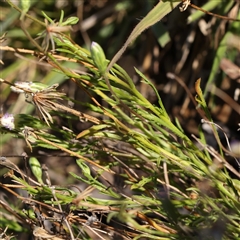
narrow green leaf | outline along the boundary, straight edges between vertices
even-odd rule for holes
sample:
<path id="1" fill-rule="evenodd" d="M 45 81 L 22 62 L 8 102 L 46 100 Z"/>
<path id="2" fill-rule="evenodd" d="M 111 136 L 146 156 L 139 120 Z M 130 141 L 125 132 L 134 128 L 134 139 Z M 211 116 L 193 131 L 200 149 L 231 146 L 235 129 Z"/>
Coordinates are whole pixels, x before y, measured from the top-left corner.
<path id="1" fill-rule="evenodd" d="M 77 23 L 79 20 L 77 17 L 71 17 L 69 18 L 64 22 L 60 25 L 62 26 L 69 25 L 73 25 Z"/>
<path id="2" fill-rule="evenodd" d="M 181 1 L 181 0 L 177 1 L 167 1 L 165 2 L 161 1 L 144 17 L 137 25 L 132 32 L 123 46 L 112 59 L 107 68 L 107 72 L 109 72 L 109 71 L 112 67 L 119 59 L 129 45 L 145 30 L 159 21 L 166 15 L 174 9 Z"/>

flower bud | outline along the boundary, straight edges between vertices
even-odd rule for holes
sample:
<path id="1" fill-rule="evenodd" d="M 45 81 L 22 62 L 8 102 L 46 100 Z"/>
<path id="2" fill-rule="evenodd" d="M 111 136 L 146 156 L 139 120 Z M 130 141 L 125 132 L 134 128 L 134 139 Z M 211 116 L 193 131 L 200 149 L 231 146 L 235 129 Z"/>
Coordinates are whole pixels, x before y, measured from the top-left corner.
<path id="1" fill-rule="evenodd" d="M 34 157 L 30 157 L 29 162 L 30 167 L 33 174 L 36 178 L 39 183 L 43 184 L 42 177 L 42 170 L 41 165 L 38 160 L 38 159 Z"/>
<path id="2" fill-rule="evenodd" d="M 94 63 L 95 65 L 98 69 L 101 75 L 104 75 L 106 71 L 107 65 L 107 63 L 105 55 L 103 50 L 99 44 L 95 42 L 92 42 L 90 52 L 91 50 L 91 55 Z"/>
<path id="3" fill-rule="evenodd" d="M 13 130 L 15 127 L 13 114 L 11 114 L 7 113 L 3 115 L 0 120 L 2 126 L 10 130 Z"/>

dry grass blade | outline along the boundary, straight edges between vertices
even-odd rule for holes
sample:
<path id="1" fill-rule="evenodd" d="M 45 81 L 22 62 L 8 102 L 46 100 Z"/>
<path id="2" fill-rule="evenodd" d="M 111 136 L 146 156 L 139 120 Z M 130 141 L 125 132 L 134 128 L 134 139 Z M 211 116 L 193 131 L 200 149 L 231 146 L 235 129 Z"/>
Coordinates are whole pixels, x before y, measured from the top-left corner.
<path id="1" fill-rule="evenodd" d="M 240 19 L 233 18 L 221 15 L 207 11 L 203 9 L 202 8 L 195 5 L 190 2 L 190 0 L 185 0 L 185 2 L 188 2 L 188 6 L 190 6 L 197 10 L 201 11 L 206 14 L 222 19 L 229 21 L 238 21 L 239 23 Z"/>
<path id="2" fill-rule="evenodd" d="M 220 68 L 232 79 L 239 79 L 240 77 L 240 68 L 235 64 L 231 61 L 226 58 L 223 58 L 220 63 Z"/>
<path id="3" fill-rule="evenodd" d="M 89 121 L 96 124 L 100 124 L 101 122 L 100 120 L 87 114 L 83 113 L 80 112 L 73 109 L 67 107 L 63 105 L 57 104 L 59 103 L 54 103 L 54 105 L 57 109 L 61 110 L 66 111 L 74 115 L 79 117 L 80 121 Z"/>
<path id="4" fill-rule="evenodd" d="M 50 234 L 44 229 L 40 227 L 38 227 L 36 226 L 33 232 L 34 237 L 36 237 L 36 239 L 47 239 L 51 240 L 49 239 L 54 240 L 63 240 L 63 238 L 60 238 L 55 235 Z"/>
<path id="5" fill-rule="evenodd" d="M 65 96 L 65 93 L 57 92 L 56 89 L 57 85 L 56 84 L 52 86 L 43 90 L 39 91 L 35 93 L 31 93 L 32 100 L 26 100 L 35 104 L 41 116 L 47 124 L 49 126 L 50 126 L 49 122 L 53 123 L 53 121 L 52 117 L 49 113 L 49 111 L 53 110 L 54 111 L 60 110 L 68 112 L 74 115 L 79 117 L 81 121 L 82 119 L 87 120 L 96 124 L 100 124 L 100 120 L 87 114 L 85 114 L 65 106 L 54 101 L 58 100 L 62 100 L 62 97 Z M 26 95 L 27 98 L 29 98 L 29 95 Z"/>
<path id="6" fill-rule="evenodd" d="M 49 127 L 49 120 L 52 124 L 53 122 L 53 120 L 50 114 L 49 113 L 50 110 L 52 110 L 56 111 L 57 109 L 54 105 L 54 100 L 59 100 L 63 99 L 61 97 L 65 96 L 65 93 L 56 92 L 56 90 L 55 90 L 58 85 L 54 85 L 50 87 L 41 91 L 34 93 L 31 94 L 32 98 L 32 101 L 37 108 L 40 114 L 44 120 L 47 124 Z"/>
<path id="7" fill-rule="evenodd" d="M 14 164 L 14 163 L 10 161 L 6 158 L 4 157 L 0 157 L 0 166 L 5 167 L 11 170 L 15 171 L 21 175 L 23 179 L 25 179 L 23 173 L 22 175 L 22 171 L 18 168 L 18 166 Z"/>

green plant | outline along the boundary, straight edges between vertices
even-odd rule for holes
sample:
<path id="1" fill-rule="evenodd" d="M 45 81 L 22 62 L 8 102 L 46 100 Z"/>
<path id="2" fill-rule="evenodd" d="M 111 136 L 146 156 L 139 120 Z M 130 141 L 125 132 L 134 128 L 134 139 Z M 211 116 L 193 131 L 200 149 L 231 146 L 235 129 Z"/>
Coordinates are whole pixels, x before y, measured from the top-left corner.
<path id="1" fill-rule="evenodd" d="M 12 170 L 5 174 L 12 179 L 12 184 L 0 183 L 1 188 L 12 195 L 19 201 L 29 207 L 23 211 L 21 204 L 12 205 L 7 201 L 0 200 L 1 211 L 4 217 L 0 222 L 0 226 L 5 230 L 8 225 L 8 232 L 21 232 L 30 227 L 35 238 L 42 237 L 56 239 L 89 239 L 93 236 L 104 240 L 112 231 L 115 238 L 136 239 L 144 238 L 151 239 L 190 239 L 202 237 L 205 231 L 210 237 L 215 237 L 214 226 L 218 224 L 226 231 L 219 233 L 226 239 L 238 239 L 240 234 L 239 227 L 239 180 L 231 177 L 230 173 L 239 178 L 240 174 L 226 161 L 223 148 L 200 87 L 200 80 L 197 80 L 195 88 L 197 93 L 196 102 L 202 108 L 219 144 L 219 153 L 207 145 L 204 134 L 200 131 L 200 138 L 195 138 L 199 145 L 197 146 L 184 131 L 177 119 L 172 120 L 168 113 L 156 88 L 141 71 L 135 68 L 142 82 L 153 89 L 158 99 L 158 106 L 154 105 L 139 92 L 130 76 L 116 62 L 130 43 L 144 30 L 158 21 L 178 5 L 180 1 L 165 1 L 158 4 L 136 27 L 119 53 L 109 62 L 100 46 L 93 41 L 90 51 L 78 45 L 68 36 L 59 31 L 50 36 L 47 30 L 39 36 L 45 36 L 43 48 L 28 32 L 23 21 L 22 26 L 24 32 L 33 45 L 38 49 L 36 56 L 63 77 L 53 82 L 42 82 L 22 84 L 6 81 L 7 73 L 1 77 L 1 84 L 10 85 L 6 91 L 15 90 L 38 109 L 40 119 L 28 113 L 14 116 L 15 122 L 12 122 L 12 115 L 2 116 L 2 131 L 14 137 L 24 139 L 33 157 L 35 149 L 41 148 L 46 153 L 55 153 L 63 157 L 73 157 L 76 161 L 77 172 L 69 172 L 75 185 L 80 182 L 88 186 L 82 192 L 73 187 L 69 189 L 70 183 L 62 186 L 52 184 L 53 179 L 46 166 L 42 165 L 42 173 L 39 168 L 39 161 L 30 157 L 30 166 L 37 181 L 27 174 L 7 158 L 1 157 L 0 165 Z M 68 79 L 87 94 L 90 100 L 83 105 L 91 112 L 87 114 L 67 106 L 66 101 L 72 101 L 78 106 L 84 104 L 70 98 L 58 89 L 61 79 Z M 80 121 L 92 123 L 81 132 L 77 132 L 73 126 Z M 84 71 L 79 72 L 71 65 L 66 64 L 73 62 L 84 67 Z M 63 22 L 62 14 L 57 28 L 73 23 L 68 21 Z M 109 177 L 122 179 L 124 185 L 109 181 Z M 29 196 L 25 197 L 11 189 L 23 189 Z M 50 221 L 53 232 L 45 229 L 46 221 Z M 94 190 L 101 193 L 100 197 L 90 196 Z M 47 27 L 44 22 L 31 17 L 33 21 Z M 43 15 L 53 26 L 55 22 L 44 13 Z M 21 12 L 19 8 L 7 1 L 12 6 Z M 9 219 L 11 214 L 15 216 L 14 220 Z M 28 160 L 28 156 L 23 156 L 23 160 Z M 53 51 L 48 50 L 50 44 Z M 125 186 L 129 191 L 123 191 Z M 28 14 L 24 13 L 27 19 Z"/>

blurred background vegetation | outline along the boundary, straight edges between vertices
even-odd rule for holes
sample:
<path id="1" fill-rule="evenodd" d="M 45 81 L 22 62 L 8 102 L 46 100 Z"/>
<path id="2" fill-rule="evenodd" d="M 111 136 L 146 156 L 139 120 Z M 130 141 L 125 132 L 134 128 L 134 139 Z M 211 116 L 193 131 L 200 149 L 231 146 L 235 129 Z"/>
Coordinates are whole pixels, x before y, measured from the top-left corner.
<path id="1" fill-rule="evenodd" d="M 237 69 L 239 65 L 239 23 L 220 19 L 202 13 L 197 17 L 195 9 L 191 8 L 182 13 L 177 8 L 158 23 L 144 32 L 128 49 L 119 62 L 134 80 L 141 93 L 152 102 L 156 102 L 156 96 L 148 86 L 139 82 L 139 78 L 134 72 L 133 65 L 139 69 L 152 80 L 161 95 L 166 108 L 174 117 L 178 117 L 190 133 L 197 129 L 196 112 L 185 90 L 177 80 L 168 78 L 167 73 L 173 73 L 177 75 L 180 81 L 186 85 L 192 94 L 194 94 L 194 82 L 201 76 L 203 88 L 209 82 L 208 87 L 205 91 L 205 96 L 209 97 L 214 85 L 220 89 L 214 89 L 215 98 L 211 108 L 214 119 L 225 124 L 233 130 L 237 128 L 238 118 L 238 101 L 233 101 L 234 93 L 239 84 Z M 123 44 L 134 27 L 158 1 L 149 0 L 136 3 L 132 1 L 102 0 L 78 1 L 31 1 L 30 14 L 36 17 L 42 17 L 41 10 L 53 19 L 59 19 L 61 8 L 65 13 L 65 17 L 76 16 L 81 20 L 74 26 L 70 36 L 77 44 L 89 48 L 92 41 L 98 42 L 104 50 L 109 60 Z M 60 80 L 58 76 L 48 75 L 49 68 L 43 64 L 39 64 L 32 62 L 24 62 L 12 52 L 5 51 L 1 53 L 4 57 L 4 67 L 3 78 L 11 71 L 11 78 L 18 82 L 27 79 L 37 81 L 42 78 L 44 83 L 51 84 L 57 81 L 64 83 L 64 79 Z M 7 40 L 2 44 L 18 48 L 32 49 L 33 48 L 19 27 L 19 13 L 4 3 L 1 9 L 1 33 L 7 32 Z M 198 6 L 202 6 L 206 3 L 210 11 L 237 19 L 239 13 L 238 2 L 225 0 L 221 1 L 197 1 L 191 1 Z M 42 26 L 29 20 L 26 27 L 31 35 L 36 36 L 43 31 Z M 9 93 L 3 89 L 2 100 L 4 104 L 5 112 L 11 105 L 13 96 L 5 102 Z M 230 74 L 227 70 L 228 68 L 233 69 Z M 20 109 L 17 105 L 14 109 Z M 224 37 L 229 35 L 228 40 Z"/>

